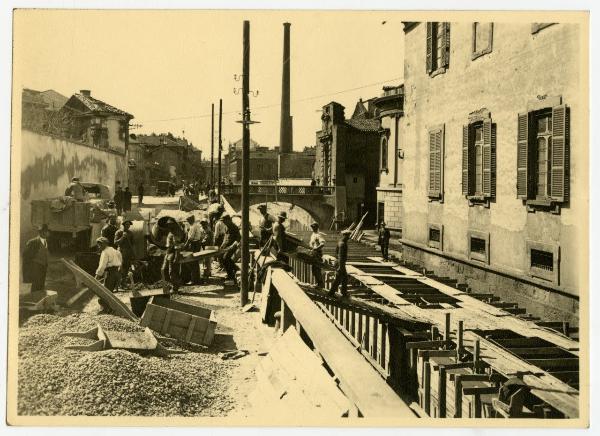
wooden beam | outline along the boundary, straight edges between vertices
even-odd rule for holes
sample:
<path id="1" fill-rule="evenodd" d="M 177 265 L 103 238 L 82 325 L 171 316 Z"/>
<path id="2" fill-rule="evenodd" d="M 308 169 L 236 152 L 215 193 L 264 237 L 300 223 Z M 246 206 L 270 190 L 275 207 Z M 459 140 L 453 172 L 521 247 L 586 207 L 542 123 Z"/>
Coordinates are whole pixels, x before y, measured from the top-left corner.
<path id="1" fill-rule="evenodd" d="M 272 269 L 272 282 L 281 297 L 289 307 L 297 321 L 299 321 L 321 355 L 341 382 L 341 388 L 348 397 L 358 408 L 364 417 L 385 417 L 390 418 L 415 417 L 414 413 L 374 370 L 365 359 L 357 353 L 353 347 L 302 290 L 290 274 L 281 269 Z"/>

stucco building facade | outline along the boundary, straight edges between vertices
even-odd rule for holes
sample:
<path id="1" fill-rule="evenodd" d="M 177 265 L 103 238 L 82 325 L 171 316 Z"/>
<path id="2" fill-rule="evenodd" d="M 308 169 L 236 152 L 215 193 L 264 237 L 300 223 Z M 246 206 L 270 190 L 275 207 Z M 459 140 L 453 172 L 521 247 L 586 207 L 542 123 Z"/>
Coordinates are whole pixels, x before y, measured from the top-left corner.
<path id="1" fill-rule="evenodd" d="M 575 24 L 520 23 L 405 23 L 404 114 L 399 120 L 399 141 L 405 157 L 399 161 L 403 198 L 402 237 L 404 257 L 438 274 L 458 278 L 477 291 L 493 293 L 547 319 L 576 322 L 579 315 L 579 294 L 588 290 L 581 288 L 583 267 L 587 261 L 587 144 L 583 143 L 587 109 L 578 97 L 584 85 L 579 67 L 582 54 L 579 26 Z"/>

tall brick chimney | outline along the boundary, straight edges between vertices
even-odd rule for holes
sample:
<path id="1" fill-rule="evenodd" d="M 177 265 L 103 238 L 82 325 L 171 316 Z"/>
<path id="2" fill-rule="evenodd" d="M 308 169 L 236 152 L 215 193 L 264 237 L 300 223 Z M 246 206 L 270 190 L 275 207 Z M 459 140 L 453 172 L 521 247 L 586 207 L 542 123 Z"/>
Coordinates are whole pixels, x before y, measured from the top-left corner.
<path id="1" fill-rule="evenodd" d="M 291 23 L 284 23 L 283 61 L 282 84 L 281 112 L 280 135 L 280 146 L 279 150 L 280 154 L 291 153 L 293 149 L 292 124 L 292 118 L 290 114 L 290 29 Z"/>

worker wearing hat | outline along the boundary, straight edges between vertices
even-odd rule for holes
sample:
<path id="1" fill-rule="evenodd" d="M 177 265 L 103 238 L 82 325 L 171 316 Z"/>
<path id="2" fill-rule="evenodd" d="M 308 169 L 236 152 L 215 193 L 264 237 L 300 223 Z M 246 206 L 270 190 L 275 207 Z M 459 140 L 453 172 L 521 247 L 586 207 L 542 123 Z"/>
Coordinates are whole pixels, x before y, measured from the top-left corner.
<path id="1" fill-rule="evenodd" d="M 380 246 L 382 256 L 386 261 L 388 258 L 389 245 L 390 237 L 390 231 L 386 226 L 386 222 L 381 222 L 379 231 L 378 236 L 378 243 Z"/>
<path id="2" fill-rule="evenodd" d="M 348 241 L 351 231 L 346 229 L 341 232 L 341 236 L 337 244 L 336 249 L 337 262 L 336 269 L 336 274 L 334 280 L 328 293 L 331 297 L 334 295 L 340 285 L 341 285 L 341 293 L 345 298 L 347 295 L 347 286 L 348 278 L 346 269 L 346 265 L 348 252 Z"/>
<path id="3" fill-rule="evenodd" d="M 164 283 L 164 289 L 167 290 L 167 284 L 169 282 L 173 293 L 177 293 L 180 286 L 180 265 L 177 263 L 180 251 L 183 247 L 183 238 L 185 234 L 175 219 L 171 218 L 167 222 L 167 226 L 169 230 L 166 240 L 166 252 L 161 270 L 161 276 Z"/>
<path id="4" fill-rule="evenodd" d="M 122 227 L 116 231 L 114 238 L 114 244 L 118 249 L 122 257 L 122 263 L 120 271 L 121 277 L 121 287 L 124 288 L 128 278 L 129 270 L 135 258 L 135 255 L 133 245 L 133 234 L 130 229 L 131 225 L 133 224 L 131 220 L 126 220 L 122 222 Z"/>
<path id="5" fill-rule="evenodd" d="M 111 214 L 107 220 L 107 224 L 101 229 L 101 236 L 105 237 L 109 241 L 109 245 L 116 249 L 114 242 L 116 232 L 119 228 L 117 224 L 117 217 Z"/>
<path id="6" fill-rule="evenodd" d="M 31 283 L 31 292 L 42 291 L 45 287 L 45 282 L 48 263 L 48 244 L 47 240 L 50 232 L 47 224 L 43 224 L 38 230 L 38 236 L 30 240 L 26 243 L 23 255 L 23 281 L 26 283 Z"/>
<path id="7" fill-rule="evenodd" d="M 277 222 L 273 224 L 272 232 L 273 236 L 274 247 L 277 260 L 288 262 L 289 260 L 288 256 L 285 254 L 286 244 L 286 230 L 284 224 L 287 218 L 287 214 L 285 211 L 281 211 L 277 217 Z"/>
<path id="8" fill-rule="evenodd" d="M 204 249 L 213 242 L 213 235 L 207 218 L 203 216 L 200 220 L 200 222 L 202 229 L 202 234 L 201 243 L 202 249 Z M 204 267 L 203 276 L 206 281 L 210 278 L 211 274 L 212 259 L 208 256 L 204 261 Z"/>
<path id="9" fill-rule="evenodd" d="M 202 250 L 203 229 L 200 222 L 195 220 L 195 215 L 191 215 L 186 218 L 189 225 L 189 228 L 187 234 L 187 240 L 184 248 L 190 249 L 194 253 Z M 200 267 L 198 261 L 187 263 L 185 267 L 190 269 L 190 275 L 192 284 L 197 285 L 201 284 L 200 273 Z"/>
<path id="10" fill-rule="evenodd" d="M 222 264 L 227 274 L 227 279 L 231 280 L 235 279 L 235 276 L 237 268 L 234 259 L 235 253 L 241 239 L 241 235 L 238 227 L 233 222 L 230 215 L 224 212 L 221 219 L 225 226 L 225 232 L 223 240 L 220 246 L 220 250 L 223 252 L 222 259 Z"/>
<path id="11" fill-rule="evenodd" d="M 70 184 L 67 187 L 64 195 L 73 197 L 77 201 L 85 201 L 85 190 L 83 186 L 80 182 L 78 177 L 73 177 Z"/>
<path id="12" fill-rule="evenodd" d="M 122 258 L 121 253 L 112 247 L 106 237 L 101 236 L 96 240 L 100 254 L 99 264 L 94 277 L 98 280 L 105 279 L 104 284 L 105 287 L 112 291 L 118 288 L 121 278 L 120 269 L 122 265 Z"/>
<path id="13" fill-rule="evenodd" d="M 272 235 L 272 228 L 275 221 L 274 217 L 267 213 L 267 205 L 263 203 L 258 206 L 258 209 L 261 214 L 261 217 L 259 223 L 260 239 L 259 243 L 261 247 L 265 246 Z"/>
<path id="14" fill-rule="evenodd" d="M 325 245 L 325 240 L 319 231 L 319 225 L 317 222 L 313 222 L 311 225 L 312 232 L 310 237 L 309 244 L 311 252 L 314 257 L 316 262 L 321 263 L 323 255 L 323 249 Z M 324 287 L 324 283 L 320 266 L 316 263 L 311 266 L 313 276 L 317 287 L 322 288 Z"/>

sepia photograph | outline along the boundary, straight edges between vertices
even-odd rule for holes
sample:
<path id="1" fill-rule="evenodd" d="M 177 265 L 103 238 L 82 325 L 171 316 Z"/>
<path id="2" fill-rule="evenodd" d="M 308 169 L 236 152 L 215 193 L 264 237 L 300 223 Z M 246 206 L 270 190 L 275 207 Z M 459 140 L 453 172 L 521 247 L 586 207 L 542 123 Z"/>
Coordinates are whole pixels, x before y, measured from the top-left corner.
<path id="1" fill-rule="evenodd" d="M 10 212 L 6 421 L 9 426 L 49 426 L 524 427 L 585 428 L 590 418 L 589 239 L 590 176 L 589 11 L 300 10 L 64 9 L 13 8 L 10 159 L 6 164 L 10 179 Z"/>

